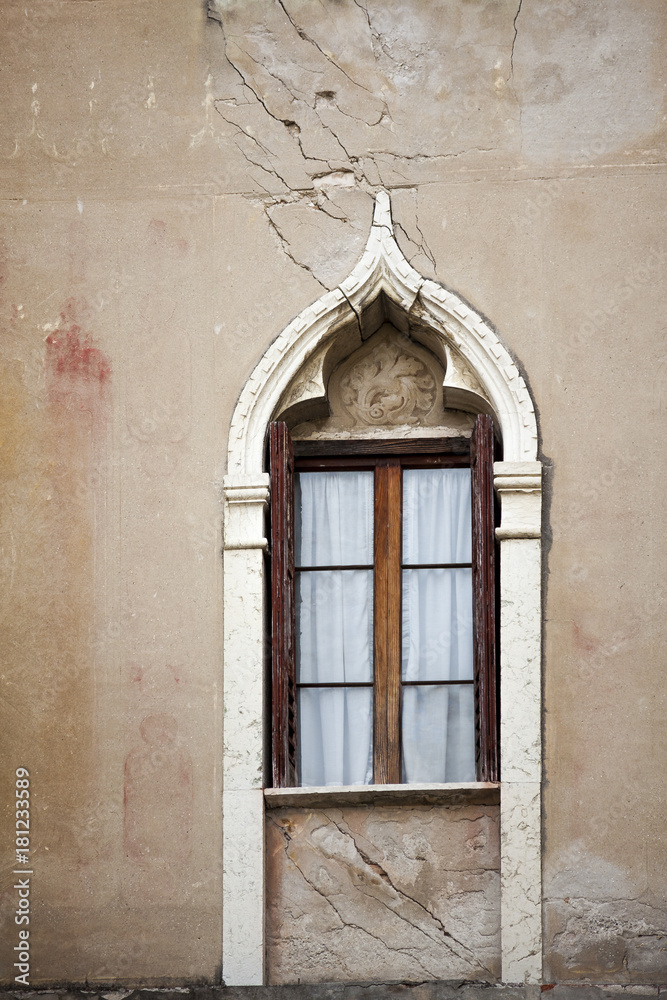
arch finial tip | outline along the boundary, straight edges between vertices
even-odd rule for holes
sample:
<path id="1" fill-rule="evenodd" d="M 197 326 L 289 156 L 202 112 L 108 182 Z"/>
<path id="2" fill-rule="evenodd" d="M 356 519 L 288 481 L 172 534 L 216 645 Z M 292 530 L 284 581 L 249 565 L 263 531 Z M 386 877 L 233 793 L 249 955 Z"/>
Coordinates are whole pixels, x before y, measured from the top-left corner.
<path id="1" fill-rule="evenodd" d="M 376 193 L 373 221 L 373 225 L 386 227 L 393 234 L 393 227 L 391 217 L 391 206 L 389 193 L 382 189 Z"/>

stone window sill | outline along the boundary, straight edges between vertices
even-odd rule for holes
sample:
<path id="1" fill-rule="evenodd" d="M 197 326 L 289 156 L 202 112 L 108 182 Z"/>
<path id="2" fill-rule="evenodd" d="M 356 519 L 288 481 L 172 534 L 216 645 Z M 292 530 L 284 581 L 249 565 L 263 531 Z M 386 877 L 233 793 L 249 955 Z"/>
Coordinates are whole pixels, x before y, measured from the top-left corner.
<path id="1" fill-rule="evenodd" d="M 399 804 L 415 805 L 428 804 L 459 805 L 464 804 L 487 805 L 498 805 L 500 800 L 500 783 L 473 782 L 469 783 L 390 784 L 376 785 L 275 788 L 265 788 L 264 793 L 266 809 L 274 809 L 284 807 L 317 807 L 337 805 L 343 806 L 363 804 L 390 805 Z"/>

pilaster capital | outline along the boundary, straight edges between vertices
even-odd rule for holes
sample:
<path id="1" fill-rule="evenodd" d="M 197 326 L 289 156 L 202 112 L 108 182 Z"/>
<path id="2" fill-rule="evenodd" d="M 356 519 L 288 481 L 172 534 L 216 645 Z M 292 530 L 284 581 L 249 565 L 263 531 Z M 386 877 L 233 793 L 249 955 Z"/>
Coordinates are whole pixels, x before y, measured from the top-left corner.
<path id="1" fill-rule="evenodd" d="M 541 500 L 542 462 L 527 461 L 525 462 L 494 462 L 494 487 L 499 497 L 501 505 L 501 526 L 495 530 L 498 539 L 519 538 L 541 538 Z"/>
<path id="2" fill-rule="evenodd" d="M 269 502 L 269 475 L 265 473 L 258 473 L 251 476 L 232 475 L 224 477 L 223 484 L 224 510 L 224 550 L 245 549 L 265 549 L 269 546 L 264 534 L 264 512 Z"/>

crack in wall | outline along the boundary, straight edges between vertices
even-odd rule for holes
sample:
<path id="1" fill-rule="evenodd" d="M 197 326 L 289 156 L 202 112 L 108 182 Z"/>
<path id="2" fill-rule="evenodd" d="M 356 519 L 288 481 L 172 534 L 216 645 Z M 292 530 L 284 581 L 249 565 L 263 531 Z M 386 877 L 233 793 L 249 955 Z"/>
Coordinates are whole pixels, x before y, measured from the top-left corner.
<path id="1" fill-rule="evenodd" d="M 306 975 L 312 982 L 341 978 L 344 958 L 354 969 L 355 978 L 375 978 L 389 959 L 378 947 L 386 948 L 398 977 L 410 981 L 421 976 L 497 982 L 499 954 L 498 913 L 488 893 L 495 899 L 499 876 L 495 848 L 486 858 L 468 854 L 472 834 L 479 835 L 478 823 L 469 829 L 458 827 L 454 843 L 459 865 L 449 853 L 449 835 L 444 839 L 431 844 L 428 821 L 423 828 L 420 816 L 413 819 L 409 844 L 394 827 L 397 818 L 372 804 L 367 810 L 326 809 L 285 811 L 270 815 L 269 858 L 271 965 L 280 981 Z M 467 827 L 490 816 L 482 809 L 467 810 Z M 430 804 L 422 810 L 426 821 L 442 815 L 442 809 Z M 446 875 L 447 857 L 466 873 L 461 877 Z M 284 926 L 285 903 L 296 916 L 297 926 Z M 327 900 L 323 908 L 311 892 Z M 303 961 L 313 947 L 312 964 Z M 333 925 L 328 918 L 332 909 L 337 913 Z M 382 830 L 375 829 L 382 816 Z M 407 867 L 401 867 L 404 855 Z"/>
<path id="2" fill-rule="evenodd" d="M 515 47 L 518 35 L 518 21 L 522 8 L 523 0 L 519 0 L 517 10 L 513 22 L 514 33 L 511 46 L 510 57 L 510 74 L 506 82 L 511 81 L 512 88 L 518 109 L 518 117 L 521 159 L 523 157 L 523 111 L 522 102 L 518 99 L 514 82 L 514 57 Z"/>
<path id="3" fill-rule="evenodd" d="M 339 285 L 338 287 L 343 295 L 355 316 L 356 318 L 359 335 L 363 341 L 363 336 L 361 320 L 361 316 L 359 312 L 355 306 Z"/>
<path id="4" fill-rule="evenodd" d="M 377 862 L 373 862 L 370 858 L 359 846 L 349 827 L 345 830 L 330 816 L 330 821 L 342 835 L 350 839 L 357 853 L 365 864 L 378 874 L 393 890 L 400 897 L 409 900 L 423 910 L 441 931 L 444 937 L 448 938 L 471 955 L 473 960 L 464 955 L 460 955 L 448 941 L 443 942 L 448 949 L 460 960 L 466 963 L 472 968 L 478 971 L 480 967 L 492 977 L 494 973 L 481 962 L 470 948 L 453 936 L 446 928 L 443 922 L 424 903 L 395 886 L 386 870 Z M 402 915 L 395 914 L 423 933 L 428 933 Z M 397 912 L 382 901 L 377 900 L 393 912 Z"/>
<path id="5" fill-rule="evenodd" d="M 421 248 L 430 261 L 435 271 L 436 269 L 436 262 L 435 257 L 429 247 L 424 234 L 419 223 L 419 217 L 417 208 L 418 198 L 418 194 L 416 191 L 415 198 L 415 226 L 421 238 Z"/>
<path id="6" fill-rule="evenodd" d="M 394 227 L 396 234 L 400 233 L 404 238 L 409 248 L 414 248 L 414 252 L 410 252 L 410 256 L 404 253 L 410 265 L 421 253 L 427 258 L 435 269 L 435 261 L 424 240 L 423 234 L 415 221 L 415 226 L 422 240 L 418 243 L 408 234 L 404 226 L 398 222 L 394 222 Z"/>
<path id="7" fill-rule="evenodd" d="M 269 206 L 264 206 L 265 214 L 271 227 L 278 237 L 285 253 L 292 262 L 312 276 L 326 293 L 329 290 L 315 274 L 311 267 L 295 258 L 290 249 L 289 243 L 277 224 L 272 217 L 270 213 Z"/>
<path id="8" fill-rule="evenodd" d="M 518 7 L 513 22 L 514 33 L 511 47 L 510 60 L 510 79 L 513 79 L 514 71 L 514 54 L 515 46 L 518 34 L 518 19 L 522 8 L 523 0 L 519 0 Z"/>
<path id="9" fill-rule="evenodd" d="M 399 65 L 398 60 L 392 55 L 387 46 L 380 31 L 373 26 L 368 9 L 361 4 L 358 0 L 353 0 L 356 6 L 365 14 L 368 24 L 371 37 L 371 47 L 373 51 L 374 57 L 377 63 L 377 56 L 372 44 L 374 39 L 378 43 L 384 55 L 396 65 Z"/>
<path id="10" fill-rule="evenodd" d="M 415 954 L 413 948 L 396 948 L 386 941 L 379 934 L 374 934 L 372 930 L 346 918 L 340 911 L 331 897 L 327 896 L 308 876 L 289 850 L 292 838 L 284 828 L 271 819 L 270 821 L 275 828 L 279 830 L 285 842 L 285 855 L 298 871 L 306 883 L 333 909 L 341 924 L 339 928 L 322 929 L 321 933 L 330 934 L 345 928 L 351 928 L 359 931 L 363 934 L 380 943 L 391 952 L 398 952 L 408 956 L 433 980 L 434 976 Z M 423 933 L 423 930 L 403 916 L 392 911 L 396 916 Z M 334 900 L 336 895 L 342 894 L 334 894 Z"/>
<path id="11" fill-rule="evenodd" d="M 295 34 L 345 77 L 352 86 L 365 94 L 377 97 L 382 109 L 375 120 L 356 115 L 341 105 L 334 91 L 317 91 L 307 94 L 269 64 L 268 58 L 254 56 L 236 37 L 230 38 L 225 30 L 224 17 L 211 0 L 209 15 L 220 24 L 223 38 L 225 60 L 247 91 L 272 120 L 286 129 L 293 141 L 293 148 L 311 181 L 324 170 L 350 169 L 362 190 L 373 195 L 378 185 L 391 189 L 411 185 L 407 170 L 401 169 L 406 164 L 437 165 L 476 153 L 493 152 L 495 148 L 474 145 L 451 152 L 413 152 L 399 155 L 381 143 L 373 150 L 365 140 L 363 153 L 355 154 L 341 137 L 340 131 L 326 114 L 320 99 L 326 97 L 329 109 L 374 131 L 392 120 L 386 100 L 355 80 L 298 22 L 283 0 L 275 1 Z M 256 138 L 224 112 L 225 100 L 220 98 L 213 102 L 222 119 L 236 128 L 235 143 L 247 161 L 266 173 L 273 175 L 277 183 L 290 191 L 307 189 L 306 185 L 290 183 L 278 162 L 282 153 L 272 151 L 267 144 L 262 147 L 268 162 L 259 162 L 242 149 L 241 143 Z M 288 115 L 272 110 L 278 95 L 263 92 L 261 84 L 250 80 L 234 50 L 274 81 L 295 108 Z M 340 152 L 340 163 L 329 154 L 324 156 L 310 155 L 306 150 L 304 132 L 306 125 L 310 141 L 316 140 L 318 131 L 324 131 Z M 376 63 L 378 58 L 373 47 L 373 38 L 382 41 L 382 34 L 374 28 L 369 12 L 358 0 L 354 0 L 355 5 L 363 12 L 369 27 L 369 41 Z M 421 250 L 434 267 L 434 258 L 422 234 Z M 513 22 L 515 31 L 512 52 L 518 29 L 517 22 L 523 0 L 521 1 Z M 384 159 L 399 178 L 386 176 L 387 163 Z M 302 71 L 317 75 L 317 71 L 302 65 Z M 261 188 L 266 191 L 266 185 L 255 178 Z M 382 51 L 393 60 L 383 43 Z M 374 177 L 368 176 L 371 165 Z"/>
<path id="12" fill-rule="evenodd" d="M 243 139 L 254 143 L 268 159 L 273 155 L 269 149 L 254 136 L 245 131 L 241 126 L 231 120 L 221 112 L 218 106 L 219 102 L 214 102 L 214 106 L 216 111 L 221 114 L 225 121 L 237 130 L 237 135 L 243 136 Z M 253 158 L 243 147 L 243 145 L 235 140 L 235 144 L 248 163 L 262 170 L 281 182 L 287 190 L 292 190 L 273 166 L 266 166 L 258 160 Z M 272 193 L 266 187 L 267 194 Z M 256 181 L 262 186 L 260 180 Z"/>
<path id="13" fill-rule="evenodd" d="M 299 27 L 290 14 L 282 0 L 277 0 L 278 4 L 284 12 L 300 38 L 312 45 L 320 52 L 323 57 L 349 80 L 353 85 L 363 90 L 371 96 L 376 97 L 374 93 L 356 81 L 325 52 L 321 47 L 303 28 Z"/>

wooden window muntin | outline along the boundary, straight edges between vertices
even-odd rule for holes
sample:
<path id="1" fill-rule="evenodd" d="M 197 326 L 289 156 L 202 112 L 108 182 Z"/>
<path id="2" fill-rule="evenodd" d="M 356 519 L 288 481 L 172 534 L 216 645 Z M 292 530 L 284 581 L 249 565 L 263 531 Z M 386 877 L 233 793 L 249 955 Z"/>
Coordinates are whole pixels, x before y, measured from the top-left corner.
<path id="1" fill-rule="evenodd" d="M 435 445 L 430 441 L 425 442 L 427 450 L 421 453 L 412 447 L 410 453 L 399 454 L 407 446 L 405 441 L 395 444 L 388 455 L 357 454 L 296 457 L 295 473 L 313 471 L 375 471 L 374 563 L 338 566 L 295 567 L 295 574 L 313 571 L 364 569 L 374 572 L 373 682 L 347 682 L 297 683 L 296 688 L 373 687 L 373 780 L 376 784 L 401 782 L 401 700 L 403 687 L 438 685 L 477 685 L 475 679 L 408 681 L 402 680 L 401 633 L 402 601 L 402 569 L 436 568 L 440 569 L 471 568 L 473 563 L 402 563 L 402 469 L 457 468 L 470 467 L 470 457 L 460 449 L 450 454 L 443 453 L 442 443 L 438 442 L 438 453 L 428 454 Z M 358 446 L 358 442 L 345 442 L 346 445 Z M 331 443 L 337 451 L 340 443 Z M 408 446 L 423 444 L 412 441 Z M 476 708 L 476 715 L 485 714 Z"/>
<path id="2" fill-rule="evenodd" d="M 285 424 L 271 424 L 269 438 L 272 502 L 271 530 L 272 566 L 272 659 L 273 783 L 277 788 L 297 784 L 295 624 L 294 575 L 294 455 L 295 451 L 299 470 L 372 469 L 384 456 L 397 456 L 401 468 L 470 467 L 473 532 L 473 621 L 476 752 L 476 780 L 497 781 L 499 777 L 498 740 L 496 601 L 493 481 L 494 436 L 492 418 L 482 415 L 477 418 L 472 440 L 431 438 L 409 441 L 410 453 L 405 453 L 406 440 L 317 442 L 297 442 L 294 448 Z M 400 749 L 398 766 L 395 758 L 374 770 L 400 776 Z M 463 683 L 459 681 L 404 681 L 400 685 Z M 344 683 L 339 686 L 371 686 L 366 684 Z M 395 719 L 396 713 L 393 707 L 385 714 Z M 443 564 L 423 564 L 437 568 L 449 568 Z M 398 742 L 400 748 L 400 710 L 399 705 Z"/>

